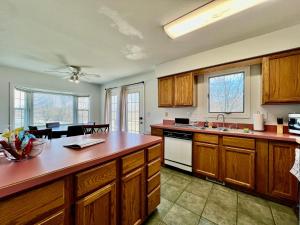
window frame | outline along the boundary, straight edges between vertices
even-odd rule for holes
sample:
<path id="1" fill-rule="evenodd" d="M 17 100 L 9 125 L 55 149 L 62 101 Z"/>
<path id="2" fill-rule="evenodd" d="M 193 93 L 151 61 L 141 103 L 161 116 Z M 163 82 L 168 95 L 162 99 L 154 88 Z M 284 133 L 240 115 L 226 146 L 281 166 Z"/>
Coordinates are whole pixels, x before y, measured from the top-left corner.
<path id="1" fill-rule="evenodd" d="M 109 106 L 108 104 L 109 110 L 109 123 L 112 124 L 112 96 L 117 96 L 117 100 L 116 117 L 116 128 L 117 129 L 113 130 L 113 128 L 111 124 L 111 129 L 112 131 L 117 131 L 120 130 L 120 104 L 121 92 L 120 88 L 115 88 L 110 90 L 109 91 Z"/>
<path id="2" fill-rule="evenodd" d="M 10 126 L 11 128 L 15 128 L 15 106 L 14 108 L 15 100 L 15 96 L 14 91 L 15 89 L 21 91 L 25 92 L 25 102 L 26 104 L 24 126 L 26 128 L 30 125 L 34 126 L 43 127 L 45 126 L 38 125 L 34 125 L 33 122 L 33 94 L 36 93 L 41 93 L 53 95 L 63 95 L 72 96 L 73 98 L 73 123 L 71 124 L 63 124 L 66 125 L 78 124 L 78 98 L 81 97 L 88 97 L 89 99 L 89 118 L 88 120 L 90 121 L 91 108 L 90 99 L 91 99 L 90 95 L 86 94 L 75 94 L 56 91 L 40 90 L 42 89 L 27 88 L 15 85 L 10 84 Z"/>
<path id="3" fill-rule="evenodd" d="M 205 95 L 203 100 L 204 104 L 207 108 L 206 113 L 204 116 L 210 118 L 216 118 L 218 114 L 225 114 L 227 118 L 250 118 L 251 95 L 251 91 L 250 70 L 250 66 L 246 66 L 248 67 L 240 67 L 216 72 L 204 75 L 204 91 Z M 209 79 L 214 78 L 212 77 L 217 77 L 234 74 L 236 73 L 244 73 L 244 91 L 243 95 L 244 97 L 243 112 L 230 112 L 232 113 L 224 112 L 209 112 L 210 108 L 210 98 L 210 94 Z"/>
<path id="4" fill-rule="evenodd" d="M 79 112 L 88 112 L 88 121 L 86 122 L 87 124 L 90 120 L 90 96 L 74 96 L 74 103 L 75 101 L 74 106 L 75 104 L 76 108 L 74 112 L 75 115 L 74 116 L 75 120 L 77 124 L 85 124 L 83 123 L 79 123 Z M 86 109 L 79 109 L 79 98 L 88 98 L 88 108 Z"/>

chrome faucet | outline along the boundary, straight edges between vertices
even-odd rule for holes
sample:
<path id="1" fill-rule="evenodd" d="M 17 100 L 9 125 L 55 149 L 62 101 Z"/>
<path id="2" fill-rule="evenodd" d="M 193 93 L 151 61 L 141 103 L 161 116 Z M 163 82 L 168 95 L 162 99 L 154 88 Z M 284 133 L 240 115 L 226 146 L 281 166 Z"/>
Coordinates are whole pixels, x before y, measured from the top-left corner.
<path id="1" fill-rule="evenodd" d="M 219 120 L 219 116 L 222 116 L 223 120 L 223 125 L 222 129 L 225 129 L 225 118 L 224 114 L 221 114 L 221 113 L 217 115 L 217 122 Z"/>

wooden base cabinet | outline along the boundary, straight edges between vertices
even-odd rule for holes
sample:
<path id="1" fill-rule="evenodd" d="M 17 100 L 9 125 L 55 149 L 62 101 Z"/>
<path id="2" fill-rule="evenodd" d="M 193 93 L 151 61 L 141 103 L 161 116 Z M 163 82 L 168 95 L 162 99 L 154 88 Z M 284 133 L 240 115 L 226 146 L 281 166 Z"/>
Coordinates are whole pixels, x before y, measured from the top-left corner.
<path id="1" fill-rule="evenodd" d="M 144 167 L 141 167 L 126 175 L 122 179 L 122 195 L 121 199 L 122 203 L 122 225 L 137 225 L 142 224 L 145 216 L 145 180 Z"/>
<path id="2" fill-rule="evenodd" d="M 255 151 L 253 150 L 244 149 L 229 147 L 223 147 L 222 152 L 222 167 L 223 179 L 225 182 L 240 186 L 246 188 L 250 189 L 254 189 L 255 185 Z"/>
<path id="3" fill-rule="evenodd" d="M 289 172 L 293 165 L 295 157 L 295 145 L 287 143 L 281 142 L 269 142 L 269 193 L 271 196 L 283 199 L 287 199 L 297 201 L 298 191 L 298 183 L 296 178 Z"/>
<path id="4" fill-rule="evenodd" d="M 116 225 L 116 186 L 115 182 L 114 182 L 96 191 L 80 200 L 76 204 L 76 224 L 79 225 Z"/>
<path id="5" fill-rule="evenodd" d="M 219 153 L 219 146 L 214 144 L 210 144 L 197 142 L 194 142 L 193 149 L 193 172 L 206 176 L 217 179 L 219 176 L 218 169 L 219 171 L 219 159 L 218 161 Z"/>

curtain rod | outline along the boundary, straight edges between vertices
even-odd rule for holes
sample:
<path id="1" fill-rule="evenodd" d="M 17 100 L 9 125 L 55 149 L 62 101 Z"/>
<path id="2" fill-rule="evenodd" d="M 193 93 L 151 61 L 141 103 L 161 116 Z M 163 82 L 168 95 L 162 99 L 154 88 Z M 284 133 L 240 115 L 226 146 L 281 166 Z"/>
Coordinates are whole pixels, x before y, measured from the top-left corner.
<path id="1" fill-rule="evenodd" d="M 129 84 L 126 85 L 113 87 L 109 88 L 105 88 L 105 90 L 109 90 L 121 87 L 125 87 L 133 85 L 142 84 L 146 83 L 144 81 L 140 81 L 142 82 L 138 82 Z"/>

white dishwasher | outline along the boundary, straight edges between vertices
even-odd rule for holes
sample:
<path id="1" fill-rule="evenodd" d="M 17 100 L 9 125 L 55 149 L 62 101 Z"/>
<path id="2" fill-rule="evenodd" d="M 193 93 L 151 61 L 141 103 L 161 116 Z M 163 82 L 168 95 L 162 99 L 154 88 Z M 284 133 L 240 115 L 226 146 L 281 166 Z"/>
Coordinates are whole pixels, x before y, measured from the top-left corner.
<path id="1" fill-rule="evenodd" d="M 190 132 L 175 131 L 166 130 L 164 133 L 165 147 L 164 145 L 165 151 L 164 155 L 165 159 L 164 162 L 167 166 L 168 165 L 187 171 L 192 172 L 192 133 Z"/>

